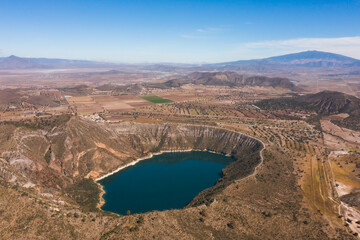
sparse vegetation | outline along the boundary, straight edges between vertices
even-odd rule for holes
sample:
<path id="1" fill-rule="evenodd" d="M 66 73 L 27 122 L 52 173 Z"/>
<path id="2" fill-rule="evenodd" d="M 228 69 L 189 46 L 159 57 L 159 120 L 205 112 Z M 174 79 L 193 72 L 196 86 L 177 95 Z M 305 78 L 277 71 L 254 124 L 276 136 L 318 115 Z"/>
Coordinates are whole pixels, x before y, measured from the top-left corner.
<path id="1" fill-rule="evenodd" d="M 65 193 L 67 194 L 78 204 L 86 211 L 97 211 L 97 205 L 99 201 L 99 197 L 100 191 L 98 185 L 91 179 L 83 179 L 65 189 Z"/>

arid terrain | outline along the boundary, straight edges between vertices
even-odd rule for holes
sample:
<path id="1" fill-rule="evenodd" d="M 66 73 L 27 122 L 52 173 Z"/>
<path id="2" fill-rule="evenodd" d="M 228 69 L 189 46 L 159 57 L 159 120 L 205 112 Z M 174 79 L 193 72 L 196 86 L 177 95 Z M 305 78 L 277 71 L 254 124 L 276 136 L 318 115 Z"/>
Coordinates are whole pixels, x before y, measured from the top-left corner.
<path id="1" fill-rule="evenodd" d="M 360 230 L 360 110 L 359 89 L 348 86 L 359 83 L 359 78 L 352 74 L 352 79 L 345 77 L 334 85 L 331 80 L 319 79 L 318 85 L 299 73 L 300 66 L 292 66 L 298 73 L 295 79 L 283 72 L 286 66 L 275 68 L 274 72 L 250 73 L 253 69 L 226 64 L 220 66 L 178 66 L 171 68 L 165 65 L 125 66 L 86 66 L 82 68 L 63 66 L 68 69 L 0 69 L 0 239 L 358 239 Z M 236 161 L 223 169 L 223 175 L 214 186 L 203 191 L 183 209 L 159 211 L 123 216 L 101 210 L 101 188 L 96 179 L 138 159 L 162 151 L 181 151 L 190 149 L 212 151 L 232 156 Z M 319 76 L 323 69 L 318 69 L 314 75 L 308 72 L 308 76 Z"/>

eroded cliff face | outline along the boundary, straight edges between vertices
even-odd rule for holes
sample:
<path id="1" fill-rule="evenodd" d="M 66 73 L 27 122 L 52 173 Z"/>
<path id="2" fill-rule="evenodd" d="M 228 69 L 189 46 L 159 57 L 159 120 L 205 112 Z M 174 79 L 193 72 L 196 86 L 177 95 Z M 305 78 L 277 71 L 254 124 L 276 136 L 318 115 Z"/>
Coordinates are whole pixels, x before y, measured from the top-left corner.
<path id="1" fill-rule="evenodd" d="M 131 141 L 131 146 L 141 149 L 140 154 L 144 155 L 150 152 L 169 151 L 179 151 L 191 149 L 198 150 L 207 150 L 232 156 L 235 161 L 223 170 L 223 175 L 219 180 L 216 185 L 211 188 L 205 190 L 198 195 L 188 206 L 197 206 L 205 203 L 208 204 L 212 202 L 214 194 L 218 193 L 235 180 L 246 176 L 252 173 L 261 160 L 260 155 L 260 151 L 263 147 L 261 142 L 246 135 L 219 128 L 189 125 L 176 125 L 170 124 L 164 125 L 146 124 L 124 123 L 117 125 L 113 125 L 112 128 L 117 136 L 128 136 Z"/>
<path id="2" fill-rule="evenodd" d="M 160 151 L 203 150 L 208 150 L 233 156 L 236 161 L 224 169 L 223 176 L 214 190 L 220 187 L 222 188 L 238 178 L 251 174 L 260 161 L 259 152 L 263 146 L 259 141 L 242 134 L 218 128 L 191 125 L 169 124 L 162 125 L 156 124 L 145 124 L 126 122 L 115 124 L 100 124 L 74 117 L 67 122 L 50 130 L 34 129 L 4 125 L 0 126 L 7 133 L 2 140 L 0 155 L 2 159 L 2 171 L 7 173 L 2 176 L 8 181 L 18 182 L 20 185 L 33 184 L 60 190 L 65 188 L 84 178 L 96 178 L 112 171 L 138 158 Z M 203 196 L 192 203 L 193 205 L 202 203 L 207 200 Z"/>

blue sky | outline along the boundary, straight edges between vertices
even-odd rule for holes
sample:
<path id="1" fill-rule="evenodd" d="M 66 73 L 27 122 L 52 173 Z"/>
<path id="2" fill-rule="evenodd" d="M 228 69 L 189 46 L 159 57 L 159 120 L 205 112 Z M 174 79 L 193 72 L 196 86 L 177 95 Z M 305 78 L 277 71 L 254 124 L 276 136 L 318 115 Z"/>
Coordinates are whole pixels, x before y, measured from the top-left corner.
<path id="1" fill-rule="evenodd" d="M 178 1 L 126 0 L 105 0 L 101 1 L 85 0 L 80 1 L 54 0 L 27 0 L 0 0 L 0 56 L 16 55 L 26 57 L 40 57 L 82 59 L 121 62 L 183 62 L 187 63 L 216 62 L 266 57 L 305 50 L 318 50 L 334 52 L 360 58 L 360 0 L 326 1 L 321 0 L 311 1 L 285 1 L 275 0 L 271 1 L 189 0 Z"/>

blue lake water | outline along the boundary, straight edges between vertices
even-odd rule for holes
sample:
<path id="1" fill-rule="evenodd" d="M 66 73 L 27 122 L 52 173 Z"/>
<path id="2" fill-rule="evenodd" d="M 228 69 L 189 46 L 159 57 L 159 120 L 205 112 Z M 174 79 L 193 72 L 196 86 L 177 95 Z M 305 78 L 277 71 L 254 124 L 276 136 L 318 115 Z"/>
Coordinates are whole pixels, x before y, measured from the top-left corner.
<path id="1" fill-rule="evenodd" d="M 133 166 L 124 169 L 98 182 L 104 186 L 105 193 L 104 195 L 105 203 L 102 207 L 103 210 L 125 215 L 128 210 L 132 213 L 142 213 L 154 210 L 176 209 L 185 207 L 195 196 L 203 190 L 214 185 L 221 176 L 221 170 L 234 160 L 232 158 L 222 155 L 208 152 L 198 151 L 185 152 L 164 153 L 142 161 Z"/>

